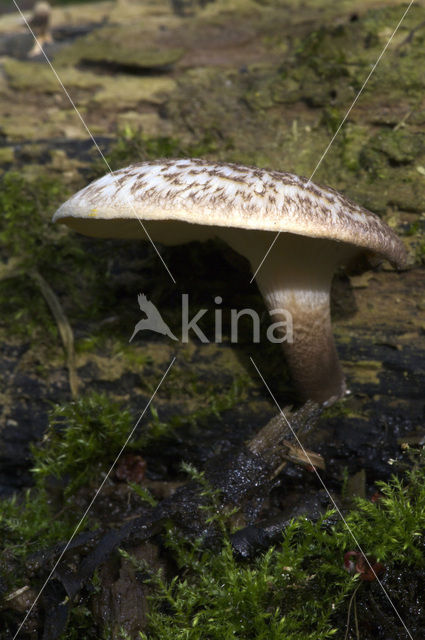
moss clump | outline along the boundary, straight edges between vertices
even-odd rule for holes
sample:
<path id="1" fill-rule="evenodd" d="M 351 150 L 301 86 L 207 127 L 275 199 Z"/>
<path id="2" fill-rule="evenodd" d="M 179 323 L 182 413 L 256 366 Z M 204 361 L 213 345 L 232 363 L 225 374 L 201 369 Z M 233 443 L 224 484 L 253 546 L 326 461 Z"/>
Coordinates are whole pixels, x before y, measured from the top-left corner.
<path id="1" fill-rule="evenodd" d="M 330 511 L 316 523 L 303 519 L 292 521 L 284 532 L 281 544 L 249 563 L 236 561 L 227 533 L 221 551 L 205 549 L 200 539 L 194 543 L 182 538 L 171 528 L 168 534 L 168 544 L 176 558 L 181 573 L 168 582 L 158 575 L 152 579 L 157 588 L 148 630 L 141 633 L 142 640 L 212 640 L 225 638 L 289 640 L 302 638 L 313 640 L 344 636 L 350 595 L 356 590 L 360 627 L 362 612 L 361 603 L 368 598 L 368 586 L 344 570 L 344 554 L 357 546 L 346 526 Z M 378 483 L 382 497 L 378 504 L 358 498 L 356 507 L 344 517 L 363 550 L 384 564 L 387 572 L 396 566 L 424 568 L 423 538 L 425 529 L 425 460 L 423 456 L 408 474 L 405 483 L 395 477 L 388 483 Z M 212 492 L 210 513 L 206 513 L 207 521 L 218 520 L 225 530 L 229 521 L 219 511 L 216 497 Z M 405 594 L 397 596 L 398 585 L 387 581 L 386 588 L 397 607 L 406 607 Z M 389 607 L 387 613 L 389 620 L 394 613 Z M 367 607 L 364 615 L 370 615 Z"/>
<path id="2" fill-rule="evenodd" d="M 41 444 L 31 446 L 34 462 L 33 471 L 35 486 L 27 492 L 22 500 L 15 497 L 0 502 L 0 529 L 2 533 L 2 551 L 12 550 L 12 554 L 24 555 L 37 548 L 44 547 L 69 535 L 76 525 L 75 513 L 71 508 L 73 496 L 84 485 L 88 485 L 100 475 L 116 457 L 131 430 L 133 419 L 130 413 L 103 395 L 94 393 L 77 401 L 54 407 L 50 413 L 49 427 Z M 60 518 L 55 518 L 51 492 L 52 480 L 65 488 L 65 506 Z"/>
<path id="3" fill-rule="evenodd" d="M 24 62 L 10 58 L 4 61 L 4 72 L 8 79 L 11 88 L 17 90 L 29 90 L 41 93 L 54 93 L 58 92 L 58 83 L 50 68 L 46 65 L 42 65 L 32 62 Z"/>
<path id="4" fill-rule="evenodd" d="M 425 531 L 425 455 L 413 457 L 413 464 L 404 481 L 394 476 L 388 483 L 378 483 L 381 498 L 377 503 L 358 498 L 355 508 L 344 514 L 349 528 L 355 532 L 357 542 L 334 512 L 328 512 L 315 523 L 304 518 L 293 521 L 284 530 L 281 542 L 253 559 L 241 561 L 236 558 L 231 544 L 232 514 L 222 509 L 219 493 L 210 488 L 201 474 L 186 466 L 193 479 L 201 484 L 206 501 L 203 509 L 206 526 L 213 523 L 223 537 L 219 548 L 207 548 L 202 539 L 189 540 L 170 524 L 165 539 L 168 550 L 178 568 L 170 582 L 147 566 L 140 567 L 142 574 L 154 587 L 148 628 L 139 631 L 142 640 L 211 640 L 234 637 L 244 640 L 267 638 L 275 640 L 316 640 L 344 636 L 350 597 L 357 598 L 358 622 L 361 629 L 363 615 L 369 616 L 368 600 L 370 591 L 359 574 L 351 575 L 344 570 L 344 554 L 358 547 L 384 565 L 388 575 L 384 586 L 402 615 L 409 605 L 397 582 L 398 569 L 423 570 L 425 563 L 423 540 Z M 84 400 L 54 409 L 49 433 L 41 448 L 34 450 L 36 486 L 19 502 L 15 499 L 0 502 L 0 530 L 2 537 L 0 568 L 3 577 L 14 566 L 14 579 L 22 575 L 25 559 L 29 553 L 69 537 L 75 525 L 74 496 L 82 482 L 89 482 L 93 472 L 99 473 L 110 464 L 111 456 L 128 434 L 132 423 L 129 413 L 104 397 L 93 394 Z M 74 606 L 65 638 L 74 638 L 77 630 L 86 632 L 86 638 L 99 637 L 94 630 L 94 622 L 85 603 Z M 53 475 L 68 478 L 68 495 L 58 518 L 55 513 L 47 479 Z M 135 494 L 145 501 L 147 496 L 136 488 Z M 391 622 L 392 610 L 388 607 L 386 614 Z M 6 583 L 10 589 L 14 586 L 10 579 Z M 374 598 L 380 588 L 375 584 Z"/>
<path id="5" fill-rule="evenodd" d="M 46 547 L 55 542 L 65 539 L 70 536 L 76 524 L 74 513 L 65 507 L 60 518 L 54 518 L 48 494 L 44 486 L 40 484 L 36 490 L 27 490 L 24 496 L 19 499 L 15 497 L 0 501 L 0 530 L 1 534 L 0 569 L 3 562 L 3 556 L 19 558 L 25 556 L 39 548 Z"/>
<path id="6" fill-rule="evenodd" d="M 397 164 L 407 164 L 412 162 L 421 155 L 425 154 L 425 134 L 419 132 L 415 132 L 403 129 L 393 130 L 384 130 L 370 139 L 369 143 L 371 148 L 385 155 L 390 162 Z"/>
<path id="7" fill-rule="evenodd" d="M 193 430 L 198 429 L 204 425 L 206 421 L 212 417 L 220 419 L 222 412 L 233 408 L 242 398 L 249 381 L 239 376 L 226 390 L 218 391 L 216 385 L 212 384 L 198 383 L 185 376 L 180 371 L 170 375 L 170 384 L 173 390 L 172 397 L 179 397 L 184 392 L 186 396 L 193 399 L 191 411 L 186 414 L 171 416 L 166 423 L 160 421 L 158 414 L 153 408 L 152 412 L 153 418 L 150 427 L 150 438 L 154 439 L 163 434 L 170 433 L 178 429 L 183 430 L 189 428 Z"/>
<path id="8" fill-rule="evenodd" d="M 36 94 L 56 94 L 60 92 L 60 86 L 55 76 L 48 65 L 43 65 L 35 62 L 21 61 L 10 58 L 5 60 L 3 64 L 4 72 L 8 79 L 9 86 L 14 90 L 26 92 L 33 92 Z M 70 88 L 84 90 L 89 90 L 93 91 L 93 87 L 104 85 L 101 79 L 93 73 L 86 72 L 71 68 L 59 69 L 60 77 L 65 86 Z"/>
<path id="9" fill-rule="evenodd" d="M 34 475 L 42 482 L 50 476 L 63 480 L 68 478 L 67 494 L 71 493 L 84 484 L 88 484 L 111 464 L 122 447 L 131 431 L 133 419 L 129 411 L 123 410 L 120 405 L 101 394 L 94 393 L 74 402 L 56 407 L 51 413 L 48 429 L 40 445 L 31 447 L 34 458 Z"/>
<path id="10" fill-rule="evenodd" d="M 54 235 L 58 236 L 57 230 L 49 225 L 51 214 L 67 194 L 62 183 L 47 176 L 41 176 L 35 181 L 26 181 L 17 171 L 11 171 L 4 174 L 0 180 L 0 209 L 2 213 L 0 225 L 0 241 L 2 245 L 2 254 L 4 258 L 16 256 L 22 257 L 34 264 L 38 264 L 41 260 L 47 262 L 51 259 L 53 251 L 51 245 Z"/>

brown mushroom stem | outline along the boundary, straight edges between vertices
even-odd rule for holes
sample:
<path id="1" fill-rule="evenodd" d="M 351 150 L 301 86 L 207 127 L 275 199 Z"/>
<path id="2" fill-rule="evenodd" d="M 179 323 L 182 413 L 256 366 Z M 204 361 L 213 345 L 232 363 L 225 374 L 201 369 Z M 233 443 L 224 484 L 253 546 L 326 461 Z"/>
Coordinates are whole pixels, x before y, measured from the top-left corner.
<path id="1" fill-rule="evenodd" d="M 262 283 L 263 279 L 259 276 L 257 281 L 262 292 L 269 310 L 282 308 L 291 314 L 292 322 L 292 341 L 286 340 L 281 344 L 295 385 L 302 400 L 311 399 L 320 403 L 338 399 L 344 395 L 346 390 L 345 380 L 336 349 L 332 332 L 330 315 L 329 292 L 310 292 L 306 295 L 304 290 L 287 290 L 283 292 L 270 289 Z M 273 316 L 273 322 L 287 321 L 287 317 L 278 313 Z"/>
<path id="2" fill-rule="evenodd" d="M 327 240 L 313 239 L 286 233 L 282 233 L 256 274 L 256 281 L 271 315 L 272 323 L 282 322 L 281 329 L 285 338 L 282 344 L 293 380 L 302 399 L 311 399 L 317 402 L 335 401 L 346 393 L 345 379 L 338 357 L 332 332 L 330 310 L 330 291 L 332 279 L 336 266 L 351 259 L 355 250 L 349 245 Z M 239 231 L 239 236 L 233 235 L 226 238 L 233 248 L 249 256 L 253 272 L 257 270 L 273 237 L 272 233 L 264 233 L 264 241 L 259 244 L 257 232 L 255 244 L 251 240 L 251 232 Z M 264 243 L 266 248 L 263 252 L 258 248 Z"/>

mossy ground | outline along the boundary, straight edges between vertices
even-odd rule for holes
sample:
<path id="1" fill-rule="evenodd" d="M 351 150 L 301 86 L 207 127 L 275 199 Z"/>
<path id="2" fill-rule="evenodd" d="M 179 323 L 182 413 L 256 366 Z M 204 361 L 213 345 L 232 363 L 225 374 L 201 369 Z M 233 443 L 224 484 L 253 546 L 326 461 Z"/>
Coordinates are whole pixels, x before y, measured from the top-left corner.
<path id="1" fill-rule="evenodd" d="M 222 550 L 204 551 L 201 540 L 190 544 L 170 529 L 166 543 L 176 556 L 181 574 L 168 583 L 160 574 L 151 578 L 158 592 L 147 633 L 140 634 L 144 640 L 176 638 L 196 640 L 206 637 L 217 640 L 224 637 L 288 639 L 297 638 L 319 639 L 343 637 L 341 612 L 347 610 L 347 603 L 356 599 L 357 607 L 371 596 L 360 574 L 349 576 L 344 568 L 343 555 L 354 543 L 350 532 L 355 532 L 358 546 L 383 561 L 389 558 L 396 573 L 400 564 L 417 568 L 424 566 L 423 545 L 424 509 L 425 500 L 423 468 L 418 460 L 405 483 L 395 476 L 389 483 L 378 485 L 382 495 L 378 505 L 357 498 L 356 508 L 346 514 L 345 524 L 337 520 L 335 512 L 329 512 L 314 524 L 305 518 L 288 523 L 280 544 L 257 557 L 255 561 L 248 564 L 235 559 L 228 535 L 226 517 L 219 513 L 212 493 L 209 517 L 219 521 L 225 533 Z M 347 638 L 358 627 L 357 612 L 347 616 L 345 633 Z M 362 638 L 374 627 L 370 620 L 360 622 Z M 401 599 L 396 606 L 403 606 Z M 384 608 L 392 605 L 387 601 Z"/>
<path id="2" fill-rule="evenodd" d="M 0 283 L 1 390 L 0 455 L 3 495 L 33 487 L 27 497 L 2 504 L 6 560 L 10 553 L 22 572 L 27 552 L 67 537 L 87 501 L 129 425 L 137 419 L 173 356 L 178 358 L 143 424 L 144 442 L 135 440 L 134 449 L 147 457 L 151 481 L 181 480 L 181 459 L 200 467 L 211 454 L 231 444 L 240 444 L 267 422 L 275 409 L 249 361 L 252 355 L 284 407 L 295 399 L 278 346 L 251 344 L 248 324 L 240 345 L 231 345 L 226 325 L 223 345 L 203 345 L 194 340 L 177 348 L 166 339 L 145 335 L 127 343 L 139 315 L 136 296 L 141 290 L 156 303 L 172 328 L 179 329 L 179 293 L 189 291 L 193 312 L 202 307 L 210 310 L 200 327 L 211 335 L 216 295 L 223 296 L 223 317 L 230 308 L 265 308 L 246 266 L 226 248 L 212 243 L 161 250 L 178 283 L 174 288 L 152 248 L 139 242 L 94 241 L 51 226 L 49 220 L 58 203 L 107 169 L 51 71 L 41 62 L 14 58 L 12 49 L 3 61 L 0 79 L 1 261 L 20 260 L 23 272 Z M 76 43 L 63 37 L 51 50 L 54 65 L 113 170 L 131 162 L 166 156 L 193 156 L 265 166 L 310 175 L 405 8 L 397 2 L 326 3 L 311 0 L 300 7 L 298 2 L 215 1 L 185 17 L 174 15 L 166 1 L 152 3 L 97 3 L 54 9 L 54 27 L 98 24 L 105 14 L 114 25 L 114 36 L 125 43 L 131 22 L 131 42 L 147 55 L 142 65 L 123 59 L 124 51 L 94 49 L 100 33 L 86 36 L 87 58 L 75 57 Z M 409 270 L 398 274 L 386 267 L 364 277 L 340 275 L 335 281 L 333 303 L 335 333 L 352 395 L 322 416 L 316 445 L 328 461 L 327 482 L 339 494 L 346 468 L 351 475 L 365 468 L 367 493 L 374 491 L 373 481 L 390 477 L 389 458 L 404 458 L 396 440 L 423 428 L 425 329 L 425 211 L 424 8 L 415 4 L 313 179 L 333 186 L 380 215 L 401 235 L 409 251 Z M 322 536 L 319 528 L 304 522 L 288 532 L 287 545 L 250 564 L 236 565 L 226 546 L 215 556 L 189 548 L 187 582 L 174 582 L 169 595 L 181 613 L 173 629 L 166 608 L 156 607 L 149 636 L 206 637 L 210 615 L 225 636 L 235 627 L 235 619 L 204 608 L 193 592 L 206 599 L 251 589 L 257 625 L 254 637 L 280 632 L 281 587 L 295 592 L 288 618 L 301 625 L 309 615 L 317 620 L 316 633 L 338 627 L 337 637 L 344 637 L 347 604 L 353 584 L 341 567 L 341 555 L 349 543 L 339 525 Z M 61 404 L 70 424 L 79 405 L 69 408 L 70 393 L 63 348 L 55 321 L 42 295 L 27 274 L 36 268 L 56 293 L 73 329 L 82 408 L 107 415 L 104 403 L 120 402 L 119 419 L 97 424 L 106 445 L 88 437 L 92 422 L 81 419 L 84 449 L 75 456 L 86 462 L 82 475 L 73 464 L 79 430 L 69 431 L 71 447 L 52 426 L 40 448 L 30 449 L 30 442 L 42 442 L 52 405 Z M 318 489 L 309 474 L 292 469 L 280 477 L 285 488 L 273 492 L 266 518 Z M 409 571 L 422 571 L 422 558 L 414 551 L 416 565 L 391 543 L 382 548 L 369 531 L 364 541 L 369 550 L 388 564 L 391 585 Z M 116 523 L 139 504 L 132 489 L 121 494 L 114 480 L 89 525 L 102 525 L 112 503 Z M 93 630 L 92 613 L 81 606 L 70 625 L 69 638 L 107 631 Z M 15 28 L 7 15 L 0 22 L 0 38 Z M 311 543 L 309 550 L 291 536 L 302 529 Z M 377 532 L 394 519 L 382 507 Z M 294 574 L 279 573 L 280 561 L 299 567 Z M 359 512 L 359 532 L 370 515 L 364 503 Z M 58 486 L 44 482 L 52 472 L 62 478 Z M 371 606 L 365 595 L 361 616 L 366 619 Z M 228 588 L 217 593 L 221 575 L 226 577 Z M 56 514 L 53 526 L 45 527 L 50 513 Z M 35 480 L 29 469 L 34 466 L 40 470 Z M 423 522 L 413 516 L 423 536 Z M 325 594 L 315 610 L 317 593 Z"/>

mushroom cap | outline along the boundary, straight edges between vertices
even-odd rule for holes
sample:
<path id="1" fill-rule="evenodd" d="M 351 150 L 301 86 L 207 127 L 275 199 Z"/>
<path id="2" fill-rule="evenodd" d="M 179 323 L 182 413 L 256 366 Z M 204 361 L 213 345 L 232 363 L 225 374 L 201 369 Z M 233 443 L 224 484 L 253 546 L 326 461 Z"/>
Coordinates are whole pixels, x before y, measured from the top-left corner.
<path id="1" fill-rule="evenodd" d="M 50 15 L 51 11 L 51 6 L 48 1 L 43 0 L 41 0 L 35 3 L 33 10 L 33 14 L 38 16 L 45 15 Z"/>
<path id="2" fill-rule="evenodd" d="M 218 163 L 197 159 L 178 159 L 150 161 L 134 164 L 104 176 L 78 192 L 59 208 L 53 218 L 54 222 L 62 222 L 82 233 L 98 237 L 146 237 L 139 220 L 176 221 L 205 226 L 226 227 L 288 233 L 331 240 L 356 246 L 368 253 L 384 257 L 395 266 L 401 267 L 405 263 L 406 253 L 401 240 L 378 216 L 354 203 L 330 187 L 319 186 L 293 174 L 228 163 Z"/>

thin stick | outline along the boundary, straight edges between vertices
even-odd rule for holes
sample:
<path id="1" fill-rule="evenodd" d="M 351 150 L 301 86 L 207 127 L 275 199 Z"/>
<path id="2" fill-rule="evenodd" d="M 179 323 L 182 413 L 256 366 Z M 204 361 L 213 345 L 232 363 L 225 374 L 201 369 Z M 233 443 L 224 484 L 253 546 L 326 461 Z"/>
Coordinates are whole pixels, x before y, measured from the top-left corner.
<path id="1" fill-rule="evenodd" d="M 349 624 L 351 616 L 351 610 L 354 600 L 354 604 L 356 602 L 355 597 L 358 590 L 360 586 L 360 582 L 356 587 L 350 599 L 349 604 L 347 615 L 347 623 L 346 632 L 344 638 L 344 640 L 348 640 L 349 628 Z M 357 620 L 356 622 L 356 630 L 358 633 Z"/>

